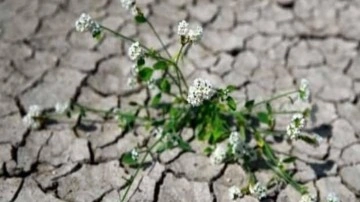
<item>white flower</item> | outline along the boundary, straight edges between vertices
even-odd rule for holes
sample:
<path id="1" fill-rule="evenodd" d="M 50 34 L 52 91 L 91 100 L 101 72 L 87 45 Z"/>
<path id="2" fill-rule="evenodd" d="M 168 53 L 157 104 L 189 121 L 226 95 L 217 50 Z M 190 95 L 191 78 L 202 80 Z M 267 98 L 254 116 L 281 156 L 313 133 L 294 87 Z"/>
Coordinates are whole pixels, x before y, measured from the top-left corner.
<path id="1" fill-rule="evenodd" d="M 232 145 L 232 153 L 237 157 L 242 157 L 249 154 L 247 146 L 244 142 L 240 141 L 236 142 L 236 143 Z"/>
<path id="2" fill-rule="evenodd" d="M 131 74 L 135 76 L 138 74 L 139 70 L 138 66 L 135 64 L 134 64 L 131 69 Z"/>
<path id="3" fill-rule="evenodd" d="M 135 0 L 121 0 L 122 7 L 126 9 L 127 10 L 129 10 L 133 7 L 135 7 Z"/>
<path id="4" fill-rule="evenodd" d="M 66 103 L 56 103 L 55 108 L 55 112 L 59 114 L 63 114 L 68 111 L 70 107 L 70 103 L 68 102 L 64 102 Z"/>
<path id="5" fill-rule="evenodd" d="M 228 191 L 229 193 L 229 197 L 231 200 L 235 200 L 240 197 L 242 196 L 241 190 L 236 186 L 231 186 L 233 187 L 230 187 Z"/>
<path id="6" fill-rule="evenodd" d="M 131 153 L 131 157 L 133 160 L 137 160 L 139 156 L 139 154 L 137 150 L 138 149 L 132 149 Z"/>
<path id="7" fill-rule="evenodd" d="M 39 129 L 41 125 L 40 121 L 36 120 L 32 117 L 27 115 L 28 116 L 23 117 L 22 122 L 23 120 L 24 125 L 25 125 L 30 128 L 35 129 Z"/>
<path id="8" fill-rule="evenodd" d="M 189 89 L 187 100 L 192 106 L 200 106 L 203 101 L 211 99 L 211 98 L 215 93 L 215 91 L 209 81 L 198 78 L 196 79 L 195 79 L 193 84 Z"/>
<path id="9" fill-rule="evenodd" d="M 225 145 L 217 145 L 216 149 L 215 149 L 210 158 L 211 163 L 217 165 L 223 163 L 223 162 L 226 158 L 227 148 Z"/>
<path id="10" fill-rule="evenodd" d="M 188 34 L 189 30 L 189 25 L 185 20 L 181 20 L 183 21 L 179 22 L 178 27 L 178 32 L 177 30 L 178 35 L 182 36 L 186 36 Z"/>
<path id="11" fill-rule="evenodd" d="M 233 145 L 242 140 L 240 140 L 240 136 L 239 132 L 235 131 L 232 131 L 229 137 L 229 143 Z"/>
<path id="12" fill-rule="evenodd" d="M 267 188 L 263 185 L 258 182 L 254 185 L 251 185 L 249 188 L 249 190 L 251 194 L 259 199 L 261 199 L 267 196 L 266 195 Z"/>
<path id="13" fill-rule="evenodd" d="M 203 28 L 201 26 L 197 26 L 193 29 L 190 29 L 188 33 L 189 39 L 193 42 L 197 42 L 202 38 L 203 32 Z"/>
<path id="14" fill-rule="evenodd" d="M 301 114 L 294 114 L 292 118 L 292 121 L 296 127 L 300 129 L 304 127 L 305 125 L 305 120 L 303 115 Z"/>
<path id="15" fill-rule="evenodd" d="M 33 128 L 31 129 L 36 129 L 40 128 L 41 124 L 40 120 L 38 118 L 42 113 L 42 108 L 40 106 L 36 105 L 33 105 L 29 107 L 29 109 L 28 113 L 24 116 L 22 120 L 24 124 L 28 127 Z"/>
<path id="16" fill-rule="evenodd" d="M 154 90 L 156 87 L 156 82 L 152 77 L 150 80 L 146 82 L 147 85 L 149 89 Z"/>
<path id="17" fill-rule="evenodd" d="M 290 123 L 287 127 L 287 134 L 290 139 L 297 139 L 300 135 L 300 131 L 298 127 L 297 127 L 292 123 Z"/>
<path id="18" fill-rule="evenodd" d="M 135 64 L 134 64 L 131 69 L 130 73 L 131 73 L 127 81 L 127 85 L 131 88 L 134 88 L 138 82 L 137 81 L 137 77 L 139 70 L 138 66 Z"/>
<path id="19" fill-rule="evenodd" d="M 135 42 L 129 47 L 128 52 L 128 54 L 131 60 L 135 61 L 136 60 L 140 58 L 141 56 L 142 58 L 143 51 L 139 43 L 140 42 Z"/>
<path id="20" fill-rule="evenodd" d="M 340 202 L 340 200 L 337 196 L 337 195 L 333 193 L 329 193 L 331 194 L 328 194 L 327 198 L 327 202 Z"/>
<path id="21" fill-rule="evenodd" d="M 82 13 L 79 18 L 75 23 L 75 27 L 76 31 L 81 32 L 83 32 L 90 31 L 94 37 L 95 36 L 97 35 L 101 32 L 101 28 L 100 25 L 93 20 L 90 15 L 86 14 L 87 13 Z"/>
<path id="22" fill-rule="evenodd" d="M 88 31 L 90 26 L 91 26 L 93 20 L 91 19 L 93 18 L 89 17 L 91 16 L 85 13 L 82 13 L 79 18 L 75 23 L 75 27 L 78 32 L 83 32 Z"/>
<path id="23" fill-rule="evenodd" d="M 294 114 L 290 123 L 287 127 L 287 135 L 288 135 L 290 139 L 297 139 L 299 137 L 300 133 L 300 129 L 302 129 L 305 125 L 305 120 L 303 115 L 301 114 Z"/>
<path id="24" fill-rule="evenodd" d="M 137 82 L 137 81 L 136 77 L 135 77 L 131 75 L 128 79 L 127 81 L 127 85 L 131 88 L 134 88 L 136 86 Z"/>
<path id="25" fill-rule="evenodd" d="M 158 140 L 159 139 L 162 137 L 163 133 L 163 128 L 162 127 L 158 127 L 157 129 L 156 127 L 152 133 L 154 137 L 155 136 Z"/>
<path id="26" fill-rule="evenodd" d="M 139 9 L 135 6 L 132 6 L 131 9 L 131 13 L 133 16 L 137 16 L 140 15 Z"/>
<path id="27" fill-rule="evenodd" d="M 178 35 L 184 37 L 191 42 L 195 42 L 199 41 L 202 37 L 203 33 L 203 29 L 201 26 L 197 26 L 191 29 L 189 27 L 189 22 L 188 24 L 185 20 L 181 20 L 183 21 L 179 22 L 177 30 Z"/>
<path id="28" fill-rule="evenodd" d="M 316 202 L 316 200 L 315 196 L 307 194 L 305 195 L 303 195 L 300 200 L 299 202 Z"/>
<path id="29" fill-rule="evenodd" d="M 300 100 L 304 101 L 308 101 L 310 96 L 309 84 L 308 80 L 304 79 L 303 78 L 300 82 L 299 91 L 298 89 L 299 93 L 299 96 Z"/>
<path id="30" fill-rule="evenodd" d="M 33 117 L 40 116 L 42 112 L 42 108 L 38 105 L 33 105 L 29 107 L 29 110 L 28 115 L 31 115 Z"/>

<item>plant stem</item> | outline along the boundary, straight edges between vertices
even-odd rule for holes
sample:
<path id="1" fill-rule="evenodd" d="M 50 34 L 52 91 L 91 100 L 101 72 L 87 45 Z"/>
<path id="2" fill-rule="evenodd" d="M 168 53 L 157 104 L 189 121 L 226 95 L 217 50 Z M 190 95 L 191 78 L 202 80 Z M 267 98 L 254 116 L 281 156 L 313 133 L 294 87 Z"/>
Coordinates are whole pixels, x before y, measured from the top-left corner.
<path id="1" fill-rule="evenodd" d="M 179 60 L 183 51 L 185 47 L 185 45 L 181 45 L 181 47 L 177 56 L 174 66 L 178 74 L 180 74 L 181 79 L 184 84 L 186 89 L 188 89 L 188 86 L 185 78 L 178 65 Z M 180 80 L 179 81 L 180 83 Z"/>
<path id="2" fill-rule="evenodd" d="M 121 34 L 111 29 L 104 26 L 100 25 L 103 29 L 111 33 L 116 36 L 121 38 L 125 40 L 133 43 L 137 41 L 131 38 Z M 162 60 L 166 61 L 175 66 L 175 62 L 171 60 L 171 55 L 170 55 L 166 49 L 165 45 L 164 48 L 169 56 L 170 58 L 170 59 L 165 58 L 160 55 L 149 54 L 150 57 L 156 60 Z M 168 74 L 173 81 L 174 79 L 174 81 L 176 85 L 180 85 L 180 84 L 176 82 L 176 80 L 173 75 L 166 71 L 165 74 L 165 75 Z M 162 45 L 163 45 L 163 42 L 161 40 L 161 39 L 155 30 L 151 24 L 151 26 L 155 34 Z M 141 47 L 145 49 L 146 51 L 150 52 L 151 50 L 151 49 L 140 43 L 139 43 Z"/>
<path id="3" fill-rule="evenodd" d="M 179 54 L 176 59 L 175 64 L 171 61 L 172 64 L 174 65 L 177 72 L 177 74 L 179 86 L 181 89 L 180 85 L 181 87 L 180 76 L 187 90 L 188 88 L 188 87 L 185 79 L 183 75 L 178 66 L 178 61 L 182 51 L 184 47 L 184 45 L 182 45 L 181 50 L 180 48 Z M 164 43 L 156 30 L 152 24 L 147 18 L 146 20 L 147 24 L 148 24 L 154 33 L 158 40 L 161 44 L 163 48 L 167 54 L 170 60 L 171 60 L 172 57 Z M 180 89 L 180 93 L 182 92 Z M 167 60 L 168 62 L 170 61 L 168 60 Z"/>
<path id="4" fill-rule="evenodd" d="M 155 143 L 152 144 L 146 152 L 142 159 L 141 159 L 140 164 L 141 166 L 144 163 L 147 157 L 151 152 L 151 150 L 155 148 L 157 145 L 157 144 L 161 142 L 164 136 L 162 136 L 162 137 L 158 139 Z M 121 202 L 124 202 L 127 195 L 134 181 L 140 170 L 140 166 L 136 169 L 136 170 L 131 180 L 132 180 L 130 184 L 128 185 L 122 198 L 121 197 Z"/>
<path id="5" fill-rule="evenodd" d="M 177 80 L 179 83 L 179 89 L 181 97 L 182 97 L 182 92 L 183 94 L 182 88 L 180 77 L 180 72 L 179 74 L 180 70 L 176 67 L 178 67 L 177 65 L 183 49 L 184 47 L 184 45 L 181 45 L 180 49 L 175 61 L 175 68 L 177 79 Z"/>
<path id="6" fill-rule="evenodd" d="M 160 37 L 150 22 L 147 21 L 150 27 L 152 27 L 152 29 L 160 42 L 163 46 L 170 58 L 170 59 L 165 58 L 160 55 L 149 54 L 150 57 L 157 60 L 163 60 L 170 63 L 170 64 L 174 66 L 180 75 L 181 79 L 183 82 L 186 88 L 187 89 L 188 89 L 188 85 L 187 84 L 184 76 L 180 70 L 177 64 L 177 62 L 174 62 L 171 58 L 171 56 L 164 45 Z M 121 34 L 113 30 L 102 25 L 100 25 L 102 29 L 103 29 L 113 34 L 118 37 L 130 42 L 136 42 L 135 40 L 131 38 Z M 165 72 L 165 76 L 167 73 L 173 81 L 174 79 L 175 84 L 178 86 L 182 85 L 181 84 L 181 82 L 178 83 L 174 77 L 166 70 Z M 140 43 L 139 43 L 141 47 L 145 49 L 146 51 L 151 52 L 151 49 Z"/>
<path id="7" fill-rule="evenodd" d="M 287 114 L 291 114 L 302 113 L 302 111 L 298 111 L 294 110 L 296 111 L 274 111 L 273 114 L 280 114 L 278 115 Z"/>
<path id="8" fill-rule="evenodd" d="M 283 93 L 276 96 L 270 98 L 266 100 L 261 101 L 255 104 L 254 104 L 253 108 L 254 107 L 270 102 L 286 96 L 299 92 L 297 90 L 296 91 L 292 91 Z"/>
<path id="9" fill-rule="evenodd" d="M 147 18 L 146 21 L 146 22 L 149 26 L 155 35 L 165 51 L 170 59 L 171 59 L 172 56 L 171 55 L 167 49 L 167 48 L 161 38 L 156 30 L 152 24 Z"/>

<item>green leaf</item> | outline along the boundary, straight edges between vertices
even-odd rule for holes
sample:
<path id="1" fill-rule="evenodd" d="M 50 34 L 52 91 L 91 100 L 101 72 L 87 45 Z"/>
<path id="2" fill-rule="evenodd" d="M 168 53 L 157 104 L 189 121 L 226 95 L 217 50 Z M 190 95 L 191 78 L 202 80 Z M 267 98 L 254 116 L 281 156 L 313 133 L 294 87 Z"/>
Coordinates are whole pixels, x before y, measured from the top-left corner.
<path id="1" fill-rule="evenodd" d="M 125 153 L 122 157 L 121 160 L 121 161 L 123 164 L 132 165 L 136 165 L 137 163 L 137 161 L 136 160 L 132 158 L 132 156 L 130 152 Z"/>
<path id="2" fill-rule="evenodd" d="M 227 99 L 227 104 L 230 108 L 231 109 L 234 111 L 235 111 L 237 106 L 235 101 L 232 97 L 228 96 Z"/>
<path id="3" fill-rule="evenodd" d="M 136 120 L 136 116 L 130 113 L 122 113 L 117 115 L 119 119 L 119 125 L 122 127 L 126 128 L 132 126 L 132 125 L 135 121 Z"/>
<path id="4" fill-rule="evenodd" d="M 165 143 L 161 143 L 158 147 L 157 145 L 156 152 L 156 153 L 160 153 L 159 154 L 167 150 L 168 149 L 168 145 Z"/>
<path id="5" fill-rule="evenodd" d="M 249 111 L 251 111 L 254 105 L 255 101 L 256 100 L 250 100 L 245 103 L 245 108 Z"/>
<path id="6" fill-rule="evenodd" d="M 318 143 L 319 142 L 315 139 L 317 138 L 313 138 L 305 135 L 300 135 L 299 138 L 300 139 L 305 142 L 313 145 L 317 145 Z"/>
<path id="7" fill-rule="evenodd" d="M 157 62 L 153 65 L 153 67 L 154 69 L 159 70 L 164 70 L 168 68 L 168 65 L 166 61 L 161 60 Z"/>
<path id="8" fill-rule="evenodd" d="M 204 154 L 208 156 L 212 153 L 214 149 L 211 147 L 206 147 L 203 152 L 204 152 Z"/>
<path id="9" fill-rule="evenodd" d="M 276 165 L 278 161 L 273 151 L 269 145 L 265 142 L 264 143 L 263 148 L 263 152 L 266 157 L 274 164 Z"/>
<path id="10" fill-rule="evenodd" d="M 188 151 L 186 152 L 193 151 L 189 143 L 183 140 L 182 137 L 179 136 L 177 139 L 178 147 L 182 149 L 184 151 Z"/>
<path id="11" fill-rule="evenodd" d="M 311 113 L 311 109 L 310 108 L 306 108 L 303 113 L 303 116 L 306 117 L 310 117 Z"/>
<path id="12" fill-rule="evenodd" d="M 169 93 L 171 89 L 171 86 L 168 80 L 166 79 L 161 79 L 159 86 L 159 88 L 162 92 Z"/>
<path id="13" fill-rule="evenodd" d="M 155 106 L 159 105 L 162 95 L 163 94 L 159 93 L 153 97 L 151 101 L 151 106 Z"/>
<path id="14" fill-rule="evenodd" d="M 295 161 L 296 159 L 297 158 L 293 156 L 289 156 L 291 157 L 288 157 L 282 160 L 283 163 L 291 163 Z"/>
<path id="15" fill-rule="evenodd" d="M 140 57 L 137 61 L 137 66 L 140 67 L 144 65 L 145 63 L 145 59 L 142 57 Z"/>
<path id="16" fill-rule="evenodd" d="M 135 17 L 135 21 L 140 24 L 147 22 L 146 21 L 146 17 L 145 19 L 144 15 L 138 15 L 136 16 Z"/>
<path id="17" fill-rule="evenodd" d="M 257 115 L 258 118 L 261 123 L 269 124 L 271 121 L 271 120 L 268 114 L 264 112 L 259 112 Z"/>
<path id="18" fill-rule="evenodd" d="M 226 88 L 226 89 L 228 92 L 229 93 L 230 93 L 236 90 L 236 87 L 232 85 L 228 85 Z"/>
<path id="19" fill-rule="evenodd" d="M 153 69 L 152 69 L 148 67 L 145 67 L 141 69 L 138 74 L 141 80 L 144 81 L 149 81 L 151 78 L 153 73 Z"/>
<path id="20" fill-rule="evenodd" d="M 205 126 L 201 125 L 200 125 L 196 128 L 197 130 L 197 137 L 198 139 L 203 141 L 207 139 L 209 137 L 209 133 L 206 132 Z"/>

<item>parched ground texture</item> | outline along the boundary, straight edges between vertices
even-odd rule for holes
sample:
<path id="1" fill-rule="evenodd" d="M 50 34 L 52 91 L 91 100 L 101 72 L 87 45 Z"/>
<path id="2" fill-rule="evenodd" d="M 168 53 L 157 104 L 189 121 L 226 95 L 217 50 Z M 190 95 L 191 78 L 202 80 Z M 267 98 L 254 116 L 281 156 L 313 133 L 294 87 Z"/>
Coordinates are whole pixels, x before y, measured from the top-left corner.
<path id="1" fill-rule="evenodd" d="M 145 91 L 131 91 L 126 84 L 132 63 L 126 56 L 127 44 L 107 34 L 101 42 L 94 41 L 89 34 L 75 33 L 74 24 L 81 12 L 88 12 L 100 22 L 126 35 L 136 37 L 146 44 L 158 48 L 159 44 L 146 25 L 135 26 L 129 14 L 122 8 L 118 0 L 0 0 L 0 201 L 33 202 L 55 202 L 60 201 L 93 202 L 117 201 L 125 183 L 124 178 L 134 171 L 120 165 L 119 158 L 125 152 L 143 142 L 148 134 L 140 127 L 126 134 L 112 122 L 105 122 L 94 116 L 91 121 L 79 124 L 73 121 L 51 125 L 40 131 L 29 131 L 21 124 L 21 118 L 32 104 L 38 104 L 50 109 L 56 102 L 72 99 L 88 105 L 105 109 L 116 107 L 128 108 L 128 102 L 132 100 L 143 101 L 147 96 Z M 314 147 L 298 142 L 291 144 L 273 141 L 276 152 L 291 154 L 300 158 L 294 164 L 296 179 L 306 184 L 312 193 L 322 200 L 331 192 L 337 193 L 343 202 L 360 202 L 360 104 L 357 99 L 360 94 L 360 62 L 359 51 L 360 29 L 360 0 L 156 0 L 138 0 L 139 4 L 159 31 L 172 53 L 179 48 L 178 39 L 175 31 L 177 23 L 184 18 L 204 25 L 204 37 L 201 43 L 195 46 L 188 52 L 182 68 L 189 81 L 199 76 L 207 78 L 218 87 L 231 83 L 240 89 L 234 94 L 240 104 L 246 99 L 266 97 L 272 94 L 296 87 L 301 78 L 307 78 L 310 82 L 315 113 L 308 124 L 308 130 L 316 132 L 324 138 L 319 147 Z M 247 178 L 242 168 L 236 165 L 213 166 L 201 152 L 203 146 L 193 140 L 192 130 L 187 130 L 186 134 L 197 153 L 182 153 L 176 150 L 160 156 L 159 161 L 148 168 L 136 180 L 138 186 L 131 191 L 130 201 L 189 202 L 228 202 L 228 188 L 233 185 L 244 186 Z M 265 201 L 297 202 L 300 196 L 289 186 L 272 195 Z M 266 170 L 255 174 L 262 182 L 271 178 L 271 172 Z M 257 201 L 254 197 L 247 196 L 236 201 L 250 202 Z"/>

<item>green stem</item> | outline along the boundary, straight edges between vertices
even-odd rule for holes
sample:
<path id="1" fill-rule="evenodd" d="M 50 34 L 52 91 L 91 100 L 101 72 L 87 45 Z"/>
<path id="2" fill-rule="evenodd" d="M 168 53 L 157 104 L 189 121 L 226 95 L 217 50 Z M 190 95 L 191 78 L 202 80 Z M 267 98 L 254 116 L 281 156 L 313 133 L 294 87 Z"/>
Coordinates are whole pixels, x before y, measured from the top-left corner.
<path id="1" fill-rule="evenodd" d="M 156 30 L 152 24 L 147 18 L 146 21 L 149 26 L 155 35 L 165 51 L 170 59 L 171 59 L 172 56 L 171 55 L 167 49 L 167 48 L 161 38 Z"/>
<path id="2" fill-rule="evenodd" d="M 180 94 L 182 98 L 182 93 L 183 93 L 181 85 L 180 74 L 180 70 L 176 67 L 178 67 L 177 65 L 183 49 L 184 47 L 184 45 L 181 45 L 179 52 L 176 58 L 175 65 L 174 64 L 177 78 L 177 82 L 178 81 L 180 85 L 178 86 L 179 88 Z"/>
<path id="3" fill-rule="evenodd" d="M 176 70 L 180 75 L 181 79 L 184 84 L 186 89 L 188 89 L 188 86 L 185 78 L 178 65 L 179 60 L 184 48 L 185 48 L 185 45 L 181 45 L 181 47 L 178 55 L 177 56 L 176 60 L 174 65 Z"/>
<path id="4" fill-rule="evenodd" d="M 121 202 L 124 202 L 128 193 L 129 192 L 132 185 L 134 181 L 140 170 L 140 166 L 136 169 L 136 170 L 133 176 L 132 175 L 132 180 L 130 184 L 128 185 L 122 198 L 121 197 Z M 141 166 L 144 163 L 147 157 L 151 152 L 151 150 L 153 150 L 157 145 L 157 144 L 161 142 L 164 136 L 162 136 L 162 137 L 158 139 L 155 143 L 152 144 L 146 152 L 142 159 L 141 159 L 140 164 Z"/>
<path id="5" fill-rule="evenodd" d="M 264 145 L 259 145 L 261 154 L 262 154 L 266 163 L 277 175 L 283 179 L 292 186 L 298 191 L 302 194 L 306 193 L 305 192 L 303 187 L 295 181 L 294 181 L 292 177 L 283 170 L 278 167 L 277 168 L 278 163 L 278 159 L 277 158 L 274 154 L 271 148 L 268 144 L 263 137 L 260 136 L 261 140 L 261 143 L 262 141 Z M 263 149 L 264 147 L 265 151 Z"/>
<path id="6" fill-rule="evenodd" d="M 298 92 L 297 89 L 296 91 L 292 91 L 283 93 L 276 96 L 270 98 L 266 100 L 261 101 L 258 103 L 254 104 L 253 108 L 254 107 L 270 102 L 271 102 L 280 98 L 293 94 Z"/>
<path id="7" fill-rule="evenodd" d="M 280 114 L 278 115 L 287 114 L 291 114 L 302 113 L 302 111 L 298 111 L 294 110 L 295 111 L 274 111 L 273 114 Z"/>
<path id="8" fill-rule="evenodd" d="M 184 76 L 180 70 L 178 66 L 178 63 L 179 57 L 181 54 L 182 50 L 184 47 L 184 45 L 183 44 L 180 50 L 179 54 L 176 59 L 175 64 L 171 59 L 171 55 L 168 51 L 164 43 L 158 33 L 155 29 L 151 22 L 147 20 L 146 21 L 147 23 L 150 27 L 154 33 L 158 40 L 161 44 L 163 48 L 167 54 L 169 58 L 169 61 L 167 58 L 166 61 L 169 62 L 174 65 L 175 68 L 177 72 L 177 74 L 180 74 L 180 76 L 187 90 L 188 88 L 185 78 L 184 77 Z M 178 79 L 178 81 L 179 87 L 181 82 L 180 83 L 179 75 L 177 75 Z M 163 59 L 165 58 L 162 58 L 160 55 L 161 59 Z M 180 92 L 182 92 L 181 90 Z"/>
<path id="9" fill-rule="evenodd" d="M 100 25 L 101 28 L 111 33 L 116 36 L 121 38 L 125 40 L 133 43 L 137 41 L 129 37 L 115 31 L 102 25 Z M 148 51 L 149 51 L 151 50 L 144 45 L 140 44 L 141 47 Z"/>

